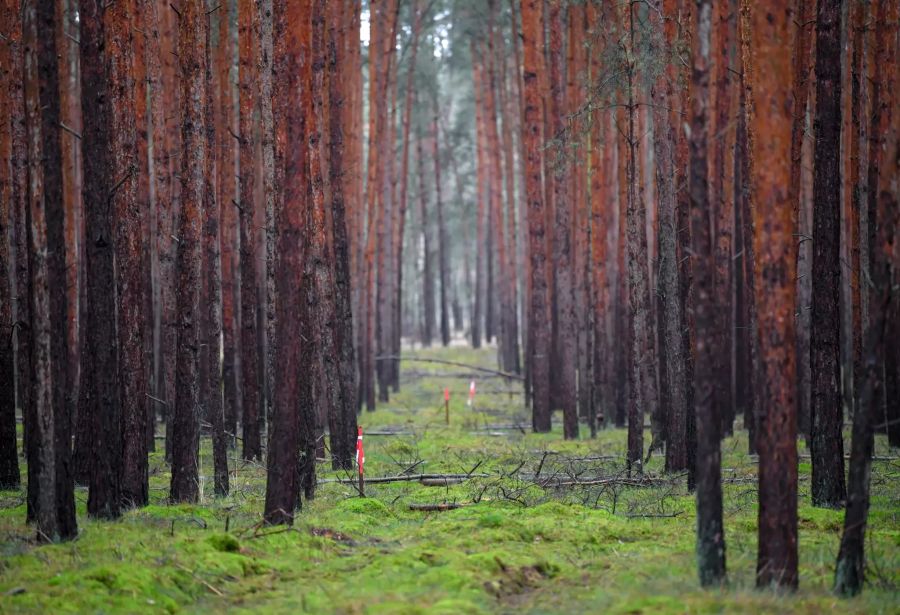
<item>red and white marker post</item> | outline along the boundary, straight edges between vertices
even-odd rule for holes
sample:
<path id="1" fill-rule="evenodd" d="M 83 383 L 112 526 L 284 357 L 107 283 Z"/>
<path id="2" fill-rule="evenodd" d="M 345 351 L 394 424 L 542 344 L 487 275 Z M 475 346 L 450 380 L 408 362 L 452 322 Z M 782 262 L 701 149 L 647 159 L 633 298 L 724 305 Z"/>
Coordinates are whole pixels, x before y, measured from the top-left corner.
<path id="1" fill-rule="evenodd" d="M 467 404 L 470 408 L 474 405 L 474 401 L 476 390 L 476 384 L 474 380 L 470 381 L 469 394 Z"/>
<path id="2" fill-rule="evenodd" d="M 358 467 L 359 489 L 360 497 L 365 497 L 364 492 L 364 460 L 365 462 L 363 443 L 363 431 L 361 426 L 358 426 L 358 433 L 356 451 L 356 460 Z"/>
<path id="3" fill-rule="evenodd" d="M 449 418 L 449 409 L 450 393 L 449 388 L 445 387 L 444 391 L 445 413 L 445 420 L 447 425 L 451 424 L 450 423 Z"/>

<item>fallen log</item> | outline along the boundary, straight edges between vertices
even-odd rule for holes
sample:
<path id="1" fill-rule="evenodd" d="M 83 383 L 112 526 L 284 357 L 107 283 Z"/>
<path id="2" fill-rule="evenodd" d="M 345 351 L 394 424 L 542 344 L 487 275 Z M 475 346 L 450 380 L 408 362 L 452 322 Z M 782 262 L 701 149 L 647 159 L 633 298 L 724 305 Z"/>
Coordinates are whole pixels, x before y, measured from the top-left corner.
<path id="1" fill-rule="evenodd" d="M 481 473 L 479 474 L 413 474 L 389 476 L 366 478 L 365 482 L 369 484 L 431 480 L 438 480 L 459 479 L 460 481 L 476 477 L 484 478 L 490 475 Z M 356 484 L 359 480 L 354 476 L 353 478 L 345 478 L 323 479 L 319 480 L 318 484 L 338 483 L 343 484 Z"/>
<path id="2" fill-rule="evenodd" d="M 420 483 L 424 486 L 447 486 L 454 485 L 462 483 L 465 479 L 461 478 L 439 478 L 435 479 L 428 478 L 420 480 Z"/>

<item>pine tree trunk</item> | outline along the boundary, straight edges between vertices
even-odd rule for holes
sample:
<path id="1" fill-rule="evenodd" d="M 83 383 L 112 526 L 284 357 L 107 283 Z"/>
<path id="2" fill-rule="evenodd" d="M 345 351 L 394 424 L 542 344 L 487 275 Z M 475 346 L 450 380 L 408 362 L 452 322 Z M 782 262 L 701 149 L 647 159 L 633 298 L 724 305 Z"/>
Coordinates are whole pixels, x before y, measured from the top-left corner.
<path id="1" fill-rule="evenodd" d="M 432 156 L 434 164 L 435 190 L 435 201 L 438 230 L 438 249 L 440 320 L 442 346 L 447 347 L 450 342 L 450 314 L 448 300 L 449 282 L 449 257 L 450 245 L 448 240 L 442 195 L 441 176 L 441 164 L 439 134 L 439 124 L 440 112 L 436 95 L 433 99 L 432 144 Z"/>
<path id="2" fill-rule="evenodd" d="M 545 232 L 545 209 L 541 176 L 542 165 L 541 112 L 541 76 L 543 72 L 543 42 L 541 12 L 538 0 L 523 0 L 521 5 L 524 57 L 524 100 L 523 141 L 526 154 L 526 192 L 527 198 L 530 260 L 529 265 L 530 284 L 529 319 L 529 358 L 532 394 L 533 428 L 535 432 L 549 432 L 551 427 L 550 390 L 550 327 L 547 276 L 547 250 Z"/>
<path id="3" fill-rule="evenodd" d="M 633 59 L 627 68 L 628 91 L 627 156 L 627 210 L 626 215 L 627 235 L 628 319 L 630 326 L 630 351 L 628 369 L 628 452 L 626 461 L 629 470 L 635 469 L 638 473 L 642 472 L 644 404 L 650 401 L 644 398 L 647 390 L 642 365 L 646 358 L 644 339 L 648 328 L 649 308 L 649 282 L 647 278 L 647 264 L 646 211 L 642 196 L 638 188 L 638 138 L 635 124 L 637 112 L 635 94 L 636 67 Z M 628 16 L 629 47 L 634 54 L 635 44 L 635 35 L 633 6 L 629 5 Z"/>
<path id="4" fill-rule="evenodd" d="M 761 365 L 760 382 L 754 384 L 759 393 L 759 528 L 757 582 L 758 587 L 775 586 L 789 589 L 797 587 L 797 421 L 795 332 L 794 317 L 796 302 L 795 221 L 791 193 L 784 188 L 790 186 L 791 164 L 791 49 L 789 39 L 793 24 L 791 11 L 781 3 L 768 1 L 751 4 L 744 0 L 741 11 L 746 12 L 749 40 L 744 62 L 749 88 L 747 103 L 751 194 L 754 226 L 755 285 L 759 331 L 758 344 Z"/>
<path id="5" fill-rule="evenodd" d="M 114 47 L 111 39 L 116 31 L 113 19 L 122 19 L 121 13 L 106 20 L 99 2 L 82 1 L 79 8 L 81 65 L 82 69 L 82 107 L 84 111 L 84 180 L 85 226 L 88 231 L 85 257 L 85 282 L 87 286 L 87 305 L 84 337 L 92 341 L 90 350 L 84 348 L 78 422 L 85 426 L 81 442 L 88 457 L 86 478 L 89 485 L 88 511 L 91 516 L 111 519 L 119 516 L 122 504 L 119 470 L 122 459 L 122 424 L 117 372 L 118 366 L 118 340 L 115 327 L 116 295 L 109 290 L 116 287 L 114 246 L 112 241 L 115 224 L 115 212 L 106 205 L 106 198 L 123 170 L 112 146 L 114 137 L 109 119 L 113 114 L 108 67 Z"/>
<path id="6" fill-rule="evenodd" d="M 425 155 L 421 135 L 417 135 L 416 144 L 416 151 L 419 185 L 419 210 L 423 251 L 422 292 L 423 327 L 421 333 L 421 342 L 425 347 L 429 347 L 434 336 L 435 320 L 434 279 L 433 252 L 431 246 L 431 230 L 429 220 L 427 188 L 425 170 Z"/>
<path id="7" fill-rule="evenodd" d="M 29 235 L 27 146 L 27 117 L 25 103 L 25 42 L 23 34 L 24 19 L 11 19 L 10 27 L 7 32 L 12 74 L 8 91 L 10 104 L 11 154 L 12 223 L 15 270 L 15 322 L 27 325 L 31 322 L 30 292 L 28 291 L 30 282 Z M 36 420 L 31 368 L 34 342 L 30 329 L 25 326 L 14 327 L 16 360 L 15 371 L 16 394 L 23 417 L 23 447 L 26 460 L 30 461 L 36 458 L 35 447 L 37 440 L 33 426 Z M 37 519 L 37 466 L 28 462 L 26 466 L 26 522 L 31 523 Z M 6 0 L 7 15 L 11 17 L 16 15 L 14 0 Z"/>
<path id="8" fill-rule="evenodd" d="M 15 489 L 20 485 L 20 473 L 17 455 L 15 369 L 14 324 L 13 300 L 16 291 L 12 255 L 10 249 L 10 226 L 15 216 L 12 122 L 7 114 L 0 126 L 0 337 L 0 412 L 0 489 Z M 0 108 L 11 110 L 16 109 L 13 93 L 18 76 L 13 66 L 14 58 L 13 47 L 9 39 L 0 49 Z M 0 29 L 9 36 L 15 27 L 16 10 L 6 2 L 3 6 L 3 13 L 0 17 Z"/>
<path id="9" fill-rule="evenodd" d="M 176 262 L 177 341 L 175 399 L 172 423 L 172 471 L 170 497 L 174 502 L 196 502 L 199 498 L 200 390 L 201 319 L 200 294 L 202 262 L 201 248 L 204 192 L 207 156 L 212 154 L 207 152 L 204 115 L 207 94 L 205 81 L 206 57 L 205 49 L 207 18 L 202 0 L 190 0 L 180 4 L 178 51 L 181 79 L 181 203 Z"/>
<path id="10" fill-rule="evenodd" d="M 353 332 L 354 324 L 351 293 L 350 255 L 344 187 L 345 161 L 344 135 L 345 117 L 343 111 L 346 100 L 344 96 L 344 80 L 353 68 L 352 64 L 345 64 L 344 41 L 355 39 L 357 30 L 352 29 L 353 25 L 347 18 L 347 7 L 339 3 L 329 3 L 328 32 L 328 78 L 330 113 L 328 114 L 329 178 L 331 193 L 332 228 L 325 231 L 333 234 L 335 302 L 335 326 L 336 346 L 339 356 L 339 385 L 342 389 L 342 438 L 344 453 L 338 457 L 340 468 L 351 468 L 357 433 L 357 379 Z"/>
<path id="11" fill-rule="evenodd" d="M 28 465 L 35 464 L 36 494 L 34 501 L 39 541 L 69 540 L 77 535 L 71 462 L 70 418 L 71 400 L 67 399 L 68 355 L 66 274 L 63 191 L 60 134 L 59 71 L 57 49 L 58 21 L 54 2 L 44 1 L 24 6 L 23 10 L 26 132 L 29 165 L 27 219 L 29 231 L 30 310 L 32 391 L 34 407 L 28 435 L 32 440 Z"/>
<path id="12" fill-rule="evenodd" d="M 145 339 L 145 348 L 149 344 L 152 361 L 149 386 L 153 399 L 148 399 L 147 444 L 149 452 L 155 450 L 156 418 L 158 414 L 164 417 L 167 391 L 164 373 L 165 357 L 164 341 L 169 329 L 163 310 L 164 289 L 170 284 L 170 279 L 163 279 L 162 236 L 169 233 L 165 246 L 171 246 L 171 177 L 169 171 L 169 153 L 166 126 L 165 90 L 162 81 L 162 70 L 159 16 L 157 2 L 143 2 L 141 8 L 142 24 L 146 31 L 143 40 L 143 51 L 145 58 L 147 91 L 149 98 L 148 129 L 148 200 L 150 211 L 149 246 L 145 247 L 150 259 L 149 312 L 152 320 L 149 339 Z"/>
<path id="13" fill-rule="evenodd" d="M 841 37 L 841 2 L 834 0 L 818 0 L 816 26 L 816 91 L 814 204 L 812 283 L 812 325 L 811 330 L 812 404 L 811 409 L 812 497 L 814 505 L 840 508 L 846 496 L 843 457 L 843 401 L 841 393 L 840 334 L 839 298 L 840 294 L 840 233 L 841 207 L 840 142 L 842 85 L 840 71 Z"/>
<path id="14" fill-rule="evenodd" d="M 237 134 L 234 81 L 232 67 L 236 57 L 234 36 L 231 27 L 231 13 L 230 2 L 220 6 L 216 14 L 218 18 L 218 32 L 215 60 L 214 77 L 217 81 L 218 104 L 214 110 L 216 115 L 217 155 L 216 192 L 220 213 L 222 296 L 222 377 L 224 389 L 224 423 L 226 430 L 233 432 L 242 399 L 240 372 L 240 339 L 238 328 L 240 315 L 238 310 L 240 289 L 235 251 L 238 245 L 238 215 L 237 168 L 236 164 L 238 140 L 233 136 Z"/>
<path id="15" fill-rule="evenodd" d="M 241 382 L 242 458 L 249 460 L 261 460 L 260 436 L 262 425 L 262 402 L 259 354 L 257 344 L 258 334 L 258 319 L 257 234 L 254 228 L 254 213 L 257 208 L 256 197 L 256 158 L 255 137 L 258 123 L 254 120 L 254 111 L 258 108 L 256 98 L 259 87 L 258 67 L 259 41 L 257 34 L 259 27 L 259 17 L 255 0 L 240 0 L 238 4 L 239 56 L 239 94 L 240 108 L 239 129 L 240 141 L 239 145 L 240 263 Z M 229 428 L 236 429 L 232 423 Z"/>
<path id="16" fill-rule="evenodd" d="M 486 196 L 485 177 L 486 167 L 484 147 L 483 108 L 482 97 L 484 89 L 481 85 L 481 67 L 479 62 L 473 60 L 473 84 L 475 103 L 475 140 L 477 176 L 475 190 L 476 210 L 475 276 L 473 310 L 471 326 L 472 346 L 477 349 L 481 347 L 482 326 L 485 322 L 484 313 L 484 300 L 486 296 L 486 286 L 485 277 L 486 273 L 485 256 L 486 241 L 485 232 L 485 204 Z M 478 58 L 474 41 L 470 46 L 472 57 Z"/>
<path id="17" fill-rule="evenodd" d="M 224 171 L 219 165 L 221 160 L 216 154 L 221 151 L 221 139 L 225 138 L 221 130 L 221 123 L 216 121 L 215 110 L 219 105 L 218 85 L 213 79 L 214 70 L 212 54 L 211 27 L 207 26 L 205 34 L 205 82 L 207 95 L 204 112 L 207 151 L 205 176 L 203 238 L 203 264 L 206 292 L 203 309 L 206 313 L 201 325 L 201 351 L 206 357 L 206 380 L 199 385 L 206 390 L 203 399 L 205 412 L 204 417 L 209 427 L 213 448 L 214 491 L 217 496 L 225 496 L 229 492 L 227 461 L 227 443 L 224 431 L 223 373 L 222 351 L 223 309 L 222 252 L 221 224 L 223 203 L 216 198 L 216 186 L 217 174 Z"/>
<path id="18" fill-rule="evenodd" d="M 715 403 L 718 407 L 722 423 L 721 436 L 729 436 L 733 434 L 734 412 L 734 401 L 732 397 L 732 360 L 733 336 L 732 303 L 734 195 L 732 174 L 736 132 L 734 118 L 731 58 L 737 15 L 728 2 L 714 2 L 712 40 L 715 58 L 711 66 L 711 76 L 714 81 L 714 91 L 711 96 L 715 109 L 715 118 L 710 114 L 712 133 L 717 135 L 713 151 L 709 152 L 713 168 L 710 196 L 713 214 L 714 234 L 713 238 L 715 267 L 714 281 L 716 345 L 719 357 L 714 366 L 716 375 L 714 387 Z"/>
<path id="19" fill-rule="evenodd" d="M 793 28 L 793 116 L 791 140 L 791 164 L 790 187 L 795 214 L 798 220 L 800 233 L 809 235 L 811 230 L 805 223 L 810 211 L 803 206 L 809 203 L 803 199 L 803 160 L 809 91 L 811 55 L 817 0 L 796 0 L 796 19 L 800 26 Z M 809 305 L 811 298 L 811 270 L 809 266 L 811 255 L 807 242 L 799 242 L 797 256 L 799 277 L 797 281 L 799 306 L 797 333 L 798 375 L 797 381 L 798 409 L 798 430 L 808 437 L 810 433 L 809 427 L 811 396 L 810 333 Z"/>
<path id="20" fill-rule="evenodd" d="M 181 134 L 181 111 L 180 90 L 177 72 L 177 14 L 172 10 L 163 10 L 160 15 L 162 26 L 159 53 L 162 64 L 160 85 L 164 107 L 172 116 L 164 124 L 165 151 L 171 154 L 166 159 L 167 163 L 160 170 L 165 179 L 168 207 L 159 207 L 160 224 L 159 243 L 161 291 L 162 353 L 162 374 L 165 405 L 165 459 L 170 463 L 172 459 L 172 432 L 175 404 L 178 322 L 176 291 L 176 274 L 177 244 L 174 238 L 179 230 L 180 208 L 180 186 L 174 180 L 178 175 L 180 168 Z"/>
<path id="21" fill-rule="evenodd" d="M 661 295 L 660 326 L 664 342 L 661 346 L 661 372 L 665 373 L 668 404 L 665 431 L 666 453 L 665 469 L 669 472 L 680 472 L 688 468 L 687 413 L 693 410 L 687 406 L 687 390 L 692 384 L 687 381 L 686 358 L 683 333 L 684 319 L 678 261 L 678 230 L 676 218 L 677 176 L 675 166 L 676 126 L 670 122 L 671 113 L 668 109 L 678 103 L 673 88 L 676 66 L 671 61 L 664 75 L 660 76 L 653 88 L 654 114 L 654 145 L 659 216 L 659 260 L 658 291 Z M 675 44 L 676 28 L 674 21 L 668 18 L 673 7 L 671 2 L 664 2 L 662 8 L 666 17 L 664 28 L 668 50 Z M 651 11 L 651 20 L 659 12 Z"/>
<path id="22" fill-rule="evenodd" d="M 519 301 L 518 282 L 519 246 L 517 226 L 519 222 L 516 211 L 515 176 L 516 178 L 513 139 L 517 129 L 517 119 L 518 110 L 514 108 L 513 94 L 509 89 L 507 78 L 507 59 L 502 36 L 496 46 L 494 60 L 499 66 L 499 107 L 502 117 L 502 129 L 504 172 L 506 183 L 506 215 L 508 230 L 508 257 L 505 266 L 508 272 L 507 279 L 509 297 L 508 314 L 509 321 L 508 325 L 506 370 L 516 373 L 521 373 L 519 333 Z M 516 80 L 518 77 L 518 69 L 516 64 Z"/>
<path id="23" fill-rule="evenodd" d="M 712 8 L 710 0 L 697 0 L 695 28 L 692 39 L 693 58 L 689 188 L 691 201 L 691 227 L 693 262 L 696 297 L 694 306 L 696 329 L 694 353 L 696 360 L 694 378 L 697 443 L 697 547 L 698 569 L 701 585 L 705 587 L 719 585 L 725 581 L 725 545 L 722 515 L 721 456 L 720 448 L 722 400 L 716 394 L 717 377 L 719 329 L 717 319 L 718 298 L 715 291 L 716 262 L 709 221 L 712 217 L 708 176 L 710 101 L 710 50 L 712 22 Z"/>
<path id="24" fill-rule="evenodd" d="M 898 85 L 896 64 L 898 52 L 897 27 L 900 11 L 897 0 L 882 0 L 872 7 L 875 27 L 875 61 L 873 78 L 871 82 L 872 110 L 870 134 L 877 136 L 870 142 L 870 156 L 868 160 L 868 207 L 870 274 L 868 309 L 868 327 L 865 334 L 864 356 L 858 410 L 854 413 L 848 482 L 847 505 L 835 576 L 835 589 L 840 595 L 851 596 L 861 593 L 865 579 L 865 536 L 870 500 L 870 480 L 875 428 L 883 419 L 882 409 L 878 405 L 878 390 L 884 388 L 881 358 L 892 341 L 887 328 L 891 319 L 896 318 L 898 295 L 896 288 L 892 289 L 890 280 L 897 277 L 897 229 L 900 222 L 900 208 L 897 195 L 890 185 L 896 182 L 896 166 L 889 161 L 895 160 L 898 150 L 897 135 L 898 119 L 896 89 Z"/>

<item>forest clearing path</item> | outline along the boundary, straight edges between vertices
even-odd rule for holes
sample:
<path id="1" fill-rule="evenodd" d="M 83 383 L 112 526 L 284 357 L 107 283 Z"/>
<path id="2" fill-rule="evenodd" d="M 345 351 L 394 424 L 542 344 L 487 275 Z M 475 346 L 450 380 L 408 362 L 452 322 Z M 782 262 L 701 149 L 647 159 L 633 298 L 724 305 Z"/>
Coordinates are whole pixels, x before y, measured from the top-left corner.
<path id="1" fill-rule="evenodd" d="M 460 613 L 544 612 L 825 612 L 835 605 L 830 588 L 843 513 L 809 506 L 809 463 L 800 463 L 801 592 L 789 597 L 753 590 L 756 554 L 755 461 L 746 454 L 745 432 L 723 441 L 725 523 L 731 590 L 710 592 L 697 589 L 694 561 L 694 498 L 687 493 L 684 477 L 664 477 L 658 454 L 646 466 L 648 481 L 624 478 L 625 430 L 605 429 L 593 440 L 563 441 L 561 424 L 549 434 L 532 434 L 519 385 L 485 373 L 477 375 L 474 407 L 466 405 L 473 370 L 439 363 L 403 362 L 400 391 L 376 411 L 359 415 L 365 434 L 366 474 L 369 478 L 407 474 L 457 475 L 430 487 L 417 480 L 367 484 L 365 498 L 358 497 L 355 486 L 335 480 L 350 477 L 320 463 L 318 492 L 290 529 L 260 526 L 266 470 L 259 464 L 230 459 L 232 492 L 226 499 L 212 498 L 210 444 L 203 441 L 204 500 L 200 506 L 166 505 L 169 469 L 157 452 L 151 459 L 151 506 L 129 512 L 116 522 L 96 522 L 85 517 L 86 490 L 76 490 L 81 536 L 75 543 L 37 547 L 31 540 L 32 530 L 24 525 L 24 492 L 0 492 L 0 613 L 87 612 Z M 895 459 L 875 461 L 870 525 L 870 588 L 859 598 L 841 603 L 847 613 L 886 613 L 896 608 L 896 589 L 900 584 L 899 530 L 900 490 Z M 405 350 L 409 355 L 495 368 L 496 350 L 453 347 Z M 450 425 L 445 424 L 444 389 L 450 389 Z M 879 436 L 877 453 L 888 458 L 886 443 Z"/>

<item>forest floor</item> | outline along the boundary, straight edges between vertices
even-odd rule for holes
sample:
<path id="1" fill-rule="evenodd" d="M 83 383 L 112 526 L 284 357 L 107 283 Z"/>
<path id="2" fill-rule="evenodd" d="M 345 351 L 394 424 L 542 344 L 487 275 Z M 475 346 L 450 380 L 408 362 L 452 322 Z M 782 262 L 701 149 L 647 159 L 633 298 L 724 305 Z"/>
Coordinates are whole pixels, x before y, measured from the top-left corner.
<path id="1" fill-rule="evenodd" d="M 87 490 L 76 489 L 81 536 L 73 543 L 38 546 L 25 522 L 24 490 L 0 492 L 0 613 L 114 612 L 440 613 L 696 613 L 701 612 L 900 613 L 900 462 L 881 436 L 877 441 L 867 545 L 869 581 L 861 597 L 843 601 L 830 593 L 844 512 L 812 508 L 809 495 L 810 462 L 801 443 L 800 486 L 800 590 L 792 596 L 753 590 L 756 549 L 756 464 L 742 430 L 723 441 L 724 506 L 729 586 L 709 592 L 698 588 L 694 551 L 695 507 L 684 477 L 666 477 L 658 452 L 645 468 L 649 481 L 628 481 L 624 472 L 625 430 L 607 428 L 595 438 L 564 442 L 558 424 L 551 434 L 531 434 L 519 387 L 480 373 L 474 410 L 465 404 L 471 372 L 448 365 L 404 362 L 399 392 L 376 412 L 363 414 L 367 477 L 435 472 L 471 475 L 458 485 L 426 486 L 416 481 L 367 484 L 363 500 L 353 486 L 332 481 L 349 475 L 331 471 L 328 463 L 320 464 L 317 496 L 299 515 L 292 530 L 261 526 L 266 471 L 261 465 L 230 459 L 232 495 L 213 499 L 208 439 L 203 441 L 203 504 L 167 506 L 169 469 L 159 452 L 151 456 L 151 506 L 129 512 L 116 522 L 92 521 L 85 514 Z M 494 351 L 455 348 L 409 351 L 416 355 L 494 367 Z M 410 504 L 459 504 L 459 508 L 433 512 L 411 510 Z M 450 426 L 444 424 L 443 387 L 451 389 Z"/>

